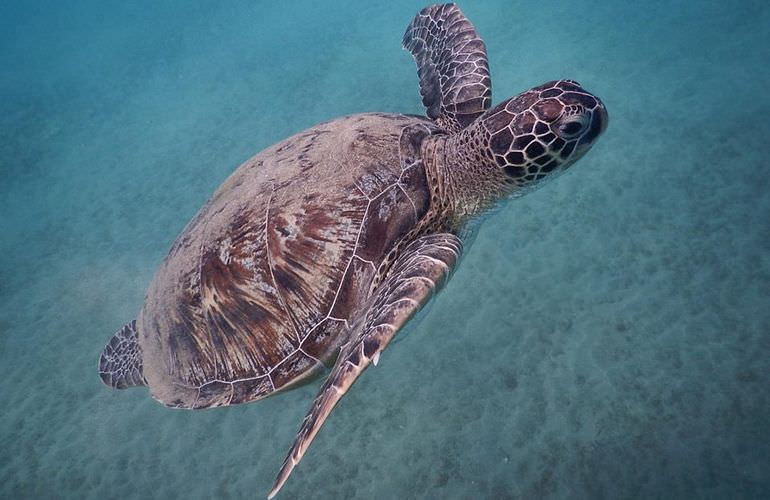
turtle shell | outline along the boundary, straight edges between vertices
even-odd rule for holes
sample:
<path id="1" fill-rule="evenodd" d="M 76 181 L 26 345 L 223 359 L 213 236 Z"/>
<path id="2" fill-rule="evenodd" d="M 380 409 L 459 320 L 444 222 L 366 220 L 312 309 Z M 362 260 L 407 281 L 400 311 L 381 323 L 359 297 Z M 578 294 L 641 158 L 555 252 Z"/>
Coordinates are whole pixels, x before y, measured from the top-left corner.
<path id="1" fill-rule="evenodd" d="M 413 228 L 428 209 L 429 191 L 418 151 L 423 138 L 436 129 L 432 122 L 412 115 L 362 114 L 341 118 L 306 130 L 267 149 L 245 162 L 227 179 L 176 240 L 152 282 L 138 320 L 139 340 L 143 354 L 144 373 L 154 397 L 168 406 L 199 408 L 249 402 L 289 387 L 316 373 L 333 360 L 339 346 L 346 341 L 352 320 L 364 302 L 378 267 L 391 248 Z"/>

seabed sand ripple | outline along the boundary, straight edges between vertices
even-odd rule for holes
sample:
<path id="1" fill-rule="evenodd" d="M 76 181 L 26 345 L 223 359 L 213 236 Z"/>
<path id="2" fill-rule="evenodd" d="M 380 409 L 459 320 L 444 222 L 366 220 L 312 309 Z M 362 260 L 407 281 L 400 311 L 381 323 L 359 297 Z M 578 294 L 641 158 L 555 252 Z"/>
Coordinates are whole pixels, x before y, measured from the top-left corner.
<path id="1" fill-rule="evenodd" d="M 575 78 L 604 99 L 610 114 L 609 132 L 575 169 L 536 192 L 507 206 L 487 221 L 453 279 L 416 328 L 409 328 L 343 400 L 282 492 L 286 498 L 767 498 L 770 494 L 769 385 L 770 201 L 767 172 L 770 102 L 767 97 L 770 9 L 765 2 L 623 3 L 462 2 L 461 6 L 487 41 L 496 101 L 552 78 Z M 169 411 L 151 400 L 145 390 L 108 391 L 95 373 L 98 354 L 113 332 L 136 315 L 153 272 L 177 234 L 217 186 L 244 159 L 273 142 L 320 121 L 362 111 L 421 113 L 415 69 L 398 44 L 406 24 L 423 3 L 404 1 L 362 6 L 360 2 L 262 4 L 251 2 L 114 5 L 84 1 L 65 4 L 32 2 L 3 7 L 0 58 L 6 71 L 0 83 L 0 214 L 0 377 L 4 407 L 0 421 L 0 496 L 10 498 L 239 498 L 265 494 L 317 387 L 311 385 L 253 405 L 199 412 Z"/>

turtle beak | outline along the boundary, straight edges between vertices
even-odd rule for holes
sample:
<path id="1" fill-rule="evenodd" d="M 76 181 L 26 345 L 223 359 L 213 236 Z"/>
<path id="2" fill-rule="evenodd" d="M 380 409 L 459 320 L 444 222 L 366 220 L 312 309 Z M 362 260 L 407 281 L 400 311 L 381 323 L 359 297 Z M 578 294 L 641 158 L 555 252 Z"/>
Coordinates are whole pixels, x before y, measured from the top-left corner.
<path id="1" fill-rule="evenodd" d="M 608 123 L 608 114 L 603 103 L 597 98 L 598 106 L 593 111 L 591 117 L 591 124 L 587 133 L 579 140 L 579 146 L 591 147 L 597 138 L 606 130 Z"/>
<path id="2" fill-rule="evenodd" d="M 601 124 L 600 128 L 599 135 L 603 134 L 607 127 L 609 118 L 606 108 L 603 103 L 604 102 L 599 101 L 599 108 L 595 111 L 596 119 L 599 119 Z"/>

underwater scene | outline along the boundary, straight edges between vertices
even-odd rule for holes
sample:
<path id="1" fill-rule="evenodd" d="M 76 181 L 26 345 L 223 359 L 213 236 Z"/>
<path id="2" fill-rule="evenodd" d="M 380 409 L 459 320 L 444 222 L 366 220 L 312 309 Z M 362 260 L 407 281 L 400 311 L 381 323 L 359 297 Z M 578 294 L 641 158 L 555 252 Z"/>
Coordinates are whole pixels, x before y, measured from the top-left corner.
<path id="1" fill-rule="evenodd" d="M 606 130 L 574 167 L 524 196 L 506 201 L 485 218 L 442 291 L 397 337 L 338 403 L 276 499 L 470 499 L 770 498 L 770 64 L 770 4 L 762 1 L 657 1 L 631 2 L 468 0 L 458 4 L 486 44 L 492 85 L 491 106 L 548 81 L 572 78 L 600 98 L 607 110 Z M 254 403 L 191 411 L 164 407 L 143 387 L 115 390 L 102 383 L 97 364 L 111 336 L 138 316 L 151 282 L 180 232 L 232 172 L 256 153 L 316 124 L 354 113 L 377 112 L 425 116 L 415 61 L 401 46 L 406 28 L 427 1 L 269 1 L 60 2 L 33 0 L 0 4 L 0 326 L 0 498 L 266 498 L 324 378 Z"/>

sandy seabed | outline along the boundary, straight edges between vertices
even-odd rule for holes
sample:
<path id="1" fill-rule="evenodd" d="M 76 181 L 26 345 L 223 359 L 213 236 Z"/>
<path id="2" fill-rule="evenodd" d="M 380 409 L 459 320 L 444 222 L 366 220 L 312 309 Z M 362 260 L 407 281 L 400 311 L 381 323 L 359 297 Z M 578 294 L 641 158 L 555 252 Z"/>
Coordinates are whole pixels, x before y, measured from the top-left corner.
<path id="1" fill-rule="evenodd" d="M 768 180 L 770 7 L 764 2 L 646 2 L 637 6 L 573 2 L 461 2 L 488 45 L 496 102 L 547 80 L 573 77 L 604 100 L 611 116 L 609 130 L 590 154 L 567 174 L 489 217 L 449 285 L 417 326 L 409 328 L 342 400 L 279 498 L 770 498 L 770 200 Z M 310 385 L 253 405 L 196 412 L 168 410 L 149 398 L 146 390 L 109 391 L 95 373 L 98 354 L 113 332 L 136 315 L 155 269 L 186 222 L 235 166 L 266 146 L 315 123 L 349 113 L 369 111 L 421 113 L 415 68 L 399 44 L 404 28 L 423 3 L 399 1 L 380 6 L 347 1 L 330 6 L 303 0 L 278 7 L 257 2 L 151 3 L 106 7 L 102 2 L 32 3 L 1 7 L 0 62 L 7 71 L 0 81 L 0 256 L 0 496 L 7 498 L 239 498 L 265 495 L 318 386 Z"/>

